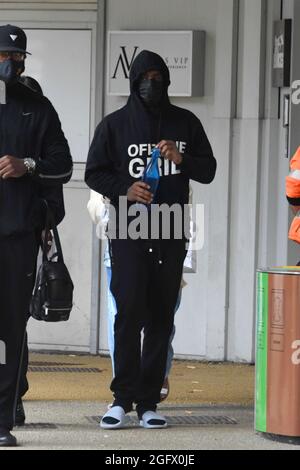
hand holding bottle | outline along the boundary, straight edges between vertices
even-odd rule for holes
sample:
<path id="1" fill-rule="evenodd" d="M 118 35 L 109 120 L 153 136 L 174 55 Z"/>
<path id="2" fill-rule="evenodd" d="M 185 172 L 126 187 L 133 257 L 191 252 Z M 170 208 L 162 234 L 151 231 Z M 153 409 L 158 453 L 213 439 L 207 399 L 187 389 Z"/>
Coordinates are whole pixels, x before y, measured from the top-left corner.
<path id="1" fill-rule="evenodd" d="M 157 146 L 160 150 L 161 154 L 164 158 L 169 160 L 173 162 L 177 165 L 181 164 L 182 162 L 182 156 L 178 150 L 174 141 L 166 140 L 162 140 Z"/>
<path id="2" fill-rule="evenodd" d="M 160 149 L 156 146 L 152 151 L 151 155 L 151 159 L 144 172 L 143 177 L 143 182 L 149 185 L 150 186 L 150 190 L 152 194 L 154 199 L 159 185 L 160 175 L 159 164 L 159 160 L 161 156 Z"/>
<path id="3" fill-rule="evenodd" d="M 159 167 L 158 161 L 161 155 L 159 147 L 155 147 L 152 151 L 151 156 L 151 160 L 145 169 L 142 179 L 142 181 L 133 184 L 129 189 L 127 193 L 127 197 L 129 201 L 147 204 L 149 206 L 153 202 L 159 183 L 160 176 Z"/>
<path id="4" fill-rule="evenodd" d="M 153 199 L 153 194 L 151 194 L 149 185 L 141 181 L 139 181 L 135 183 L 128 189 L 127 196 L 128 200 L 131 202 L 137 202 L 147 204 L 151 204 L 151 203 Z"/>

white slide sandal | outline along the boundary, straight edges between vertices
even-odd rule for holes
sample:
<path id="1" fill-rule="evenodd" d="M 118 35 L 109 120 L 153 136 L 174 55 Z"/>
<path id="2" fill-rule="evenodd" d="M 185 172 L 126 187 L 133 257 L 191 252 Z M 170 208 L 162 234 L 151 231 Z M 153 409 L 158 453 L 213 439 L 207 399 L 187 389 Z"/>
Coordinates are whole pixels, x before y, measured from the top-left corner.
<path id="1" fill-rule="evenodd" d="M 142 419 L 140 421 L 140 426 L 141 426 L 147 429 L 157 429 L 166 428 L 168 425 L 165 417 L 155 412 L 151 411 L 147 411 L 142 415 Z"/>
<path id="2" fill-rule="evenodd" d="M 110 430 L 123 428 L 130 423 L 130 419 L 128 416 L 127 417 L 123 408 L 119 406 L 114 406 L 106 412 L 106 413 L 102 418 L 100 425 L 101 428 L 106 429 L 112 429 Z"/>

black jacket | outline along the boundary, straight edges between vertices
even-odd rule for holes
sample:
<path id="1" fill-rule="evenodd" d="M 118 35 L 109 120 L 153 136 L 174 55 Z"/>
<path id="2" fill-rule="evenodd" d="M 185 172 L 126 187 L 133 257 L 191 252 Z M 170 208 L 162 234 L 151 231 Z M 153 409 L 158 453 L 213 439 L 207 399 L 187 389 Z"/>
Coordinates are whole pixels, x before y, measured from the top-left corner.
<path id="1" fill-rule="evenodd" d="M 125 107 L 105 117 L 96 130 L 89 152 L 86 169 L 85 180 L 90 188 L 110 198 L 113 204 L 117 206 L 119 196 L 126 195 L 129 187 L 141 178 L 152 148 L 160 141 L 164 139 L 177 142 L 179 149 L 183 156 L 183 163 L 177 167 L 172 163 L 163 159 L 162 163 L 162 175 L 155 201 L 159 204 L 166 203 L 170 205 L 174 203 L 187 204 L 189 200 L 189 179 L 205 184 L 213 182 L 216 170 L 216 161 L 213 155 L 211 147 L 204 130 L 198 118 L 190 111 L 171 105 L 168 97 L 167 90 L 170 83 L 169 71 L 163 60 L 158 55 L 148 51 L 142 51 L 134 62 L 130 72 L 130 86 L 131 94 Z M 147 109 L 142 102 L 137 93 L 137 86 L 142 75 L 148 70 L 159 70 L 163 76 L 164 88 L 164 95 L 159 110 L 154 112 Z"/>
<path id="2" fill-rule="evenodd" d="M 7 87 L 7 103 L 0 105 L 0 157 L 10 155 L 20 158 L 30 157 L 37 161 L 35 176 L 26 175 L 20 178 L 10 178 L 6 180 L 0 179 L 0 237 L 30 232 L 42 228 L 45 209 L 42 199 L 47 199 L 54 210 L 57 222 L 63 219 L 64 213 L 62 190 L 61 185 L 70 180 L 72 173 L 72 160 L 68 144 L 63 134 L 58 116 L 49 100 L 20 83 Z"/>

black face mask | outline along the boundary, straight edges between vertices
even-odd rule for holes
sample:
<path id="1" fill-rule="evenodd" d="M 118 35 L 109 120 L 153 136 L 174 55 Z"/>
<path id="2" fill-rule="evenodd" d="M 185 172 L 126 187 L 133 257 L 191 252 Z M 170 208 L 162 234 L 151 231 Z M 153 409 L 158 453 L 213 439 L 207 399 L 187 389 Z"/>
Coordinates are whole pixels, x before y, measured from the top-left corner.
<path id="1" fill-rule="evenodd" d="M 161 100 L 163 93 L 163 82 L 152 79 L 145 79 L 140 82 L 138 90 L 140 98 L 141 98 L 144 103 L 148 106 L 158 106 Z"/>
<path id="2" fill-rule="evenodd" d="M 17 79 L 20 73 L 22 73 L 25 69 L 24 61 L 16 61 L 9 59 L 2 62 L 0 64 L 0 80 L 4 81 L 6 84 L 10 84 L 14 83 Z M 21 69 L 21 72 L 18 71 Z"/>

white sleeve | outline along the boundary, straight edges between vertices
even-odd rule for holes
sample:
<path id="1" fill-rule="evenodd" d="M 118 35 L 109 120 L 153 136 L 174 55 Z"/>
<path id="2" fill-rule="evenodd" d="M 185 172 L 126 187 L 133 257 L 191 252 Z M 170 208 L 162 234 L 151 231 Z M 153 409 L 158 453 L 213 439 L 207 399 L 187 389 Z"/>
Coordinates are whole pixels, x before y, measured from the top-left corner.
<path id="1" fill-rule="evenodd" d="M 105 221 L 107 217 L 107 205 L 104 200 L 103 196 L 94 191 L 91 191 L 90 198 L 87 205 L 87 209 L 92 220 L 94 224 L 96 224 L 101 223 L 101 224 L 105 223 Z"/>

